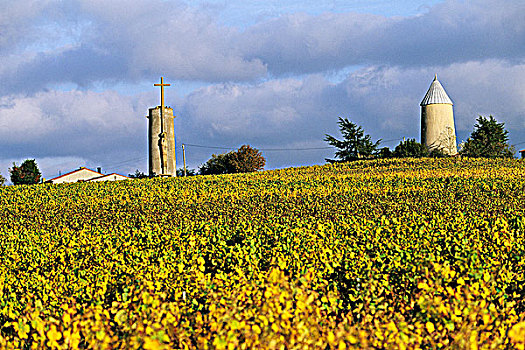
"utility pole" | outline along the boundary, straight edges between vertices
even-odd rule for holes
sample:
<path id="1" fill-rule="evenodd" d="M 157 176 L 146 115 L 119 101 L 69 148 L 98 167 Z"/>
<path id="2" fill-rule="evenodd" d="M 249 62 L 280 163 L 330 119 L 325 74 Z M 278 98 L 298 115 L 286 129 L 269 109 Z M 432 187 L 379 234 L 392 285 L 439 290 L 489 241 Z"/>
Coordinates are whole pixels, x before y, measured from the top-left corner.
<path id="1" fill-rule="evenodd" d="M 182 143 L 183 159 L 183 167 L 184 177 L 186 177 L 187 176 L 186 167 L 185 149 L 185 147 L 184 143 Z"/>

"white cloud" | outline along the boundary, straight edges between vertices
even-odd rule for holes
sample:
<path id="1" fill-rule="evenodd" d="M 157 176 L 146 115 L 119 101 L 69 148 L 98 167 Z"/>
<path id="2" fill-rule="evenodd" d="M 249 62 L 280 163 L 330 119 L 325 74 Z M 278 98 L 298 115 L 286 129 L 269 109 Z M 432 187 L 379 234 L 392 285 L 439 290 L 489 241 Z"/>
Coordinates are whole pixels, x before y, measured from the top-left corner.
<path id="1" fill-rule="evenodd" d="M 91 19 L 96 29 L 97 45 L 107 50 L 108 55 L 114 53 L 123 59 L 130 75 L 139 77 L 149 74 L 163 72 L 167 75 L 181 79 L 217 81 L 223 79 L 243 80 L 256 78 L 266 74 L 266 69 L 258 59 L 245 60 L 235 46 L 235 41 L 239 33 L 236 29 L 219 25 L 216 21 L 205 13 L 176 2 L 136 0 L 131 7 L 128 1 L 82 1 L 82 8 Z"/>

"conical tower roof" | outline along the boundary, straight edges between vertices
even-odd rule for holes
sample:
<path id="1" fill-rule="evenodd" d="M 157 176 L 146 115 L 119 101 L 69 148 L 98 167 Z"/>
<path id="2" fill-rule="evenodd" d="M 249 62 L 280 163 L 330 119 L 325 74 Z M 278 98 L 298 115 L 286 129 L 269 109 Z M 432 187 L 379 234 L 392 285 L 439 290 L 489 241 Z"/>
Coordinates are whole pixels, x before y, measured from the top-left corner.
<path id="1" fill-rule="evenodd" d="M 452 100 L 449 97 L 441 84 L 437 79 L 437 75 L 436 75 L 425 96 L 420 105 L 424 106 L 432 104 L 453 104 Z"/>

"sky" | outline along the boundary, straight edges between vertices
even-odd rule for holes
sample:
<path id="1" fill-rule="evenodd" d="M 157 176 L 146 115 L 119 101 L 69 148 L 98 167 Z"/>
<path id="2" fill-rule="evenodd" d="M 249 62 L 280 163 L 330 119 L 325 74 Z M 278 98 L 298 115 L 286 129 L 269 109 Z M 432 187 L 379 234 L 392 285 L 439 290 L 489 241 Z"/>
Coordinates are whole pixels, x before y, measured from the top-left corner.
<path id="1" fill-rule="evenodd" d="M 322 164 L 335 153 L 323 140 L 326 134 L 340 137 L 337 122 L 339 117 L 347 118 L 363 127 L 373 140 L 382 139 L 382 146 L 394 148 L 403 137 L 420 140 L 420 103 L 436 74 L 453 101 L 458 142 L 467 140 L 479 115 L 492 115 L 509 130 L 510 143 L 518 150 L 525 147 L 525 2 L 521 0 L 396 0 L 301 0 L 193 0 L 30 0 L 22 1 L 0 0 L 0 174 L 9 178 L 8 168 L 27 159 L 35 159 L 44 177 L 50 178 L 83 166 L 126 175 L 137 170 L 147 173 L 147 109 L 160 104 L 160 90 L 152 85 L 162 78 L 172 85 L 165 90 L 165 103 L 173 108 L 176 118 L 177 166 L 182 167 L 181 143 L 185 144 L 188 168 L 197 168 L 213 155 L 236 149 L 245 143 L 260 149 L 267 160 L 266 169 Z"/>

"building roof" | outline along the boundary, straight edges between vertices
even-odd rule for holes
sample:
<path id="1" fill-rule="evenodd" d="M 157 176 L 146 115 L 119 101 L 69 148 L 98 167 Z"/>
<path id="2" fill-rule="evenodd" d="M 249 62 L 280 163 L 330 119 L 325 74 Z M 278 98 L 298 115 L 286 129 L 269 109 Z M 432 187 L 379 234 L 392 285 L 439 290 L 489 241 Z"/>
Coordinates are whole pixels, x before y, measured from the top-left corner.
<path id="1" fill-rule="evenodd" d="M 449 97 L 441 84 L 437 79 L 437 75 L 436 75 L 425 96 L 420 105 L 424 106 L 432 104 L 453 104 L 452 100 Z"/>
<path id="2" fill-rule="evenodd" d="M 104 181 L 108 180 L 111 176 L 115 177 L 115 180 L 118 176 L 118 179 L 129 179 L 129 177 L 120 174 L 114 173 L 110 173 L 112 174 L 107 174 L 92 178 L 86 181 L 90 182 L 99 181 Z"/>
<path id="3" fill-rule="evenodd" d="M 61 175 L 57 177 L 48 180 L 45 182 L 51 182 L 62 178 L 73 174 L 82 171 L 87 171 L 93 173 L 93 176 L 100 176 L 104 175 L 100 173 L 88 168 L 84 167 L 80 167 L 80 168 L 69 172 Z"/>

